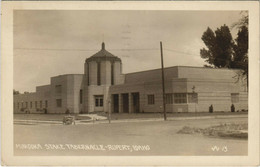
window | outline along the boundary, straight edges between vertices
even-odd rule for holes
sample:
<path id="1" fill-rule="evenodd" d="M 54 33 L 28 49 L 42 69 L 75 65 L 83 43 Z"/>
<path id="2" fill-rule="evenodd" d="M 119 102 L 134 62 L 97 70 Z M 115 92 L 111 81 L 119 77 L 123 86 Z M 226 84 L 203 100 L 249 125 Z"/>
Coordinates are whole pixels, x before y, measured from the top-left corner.
<path id="1" fill-rule="evenodd" d="M 57 94 L 61 94 L 62 90 L 62 86 L 60 85 L 56 85 L 55 87 L 55 91 Z"/>
<path id="2" fill-rule="evenodd" d="M 30 102 L 30 108 L 32 108 L 32 102 Z"/>
<path id="3" fill-rule="evenodd" d="M 154 95 L 148 95 L 148 104 L 150 105 L 155 104 L 154 97 Z"/>
<path id="4" fill-rule="evenodd" d="M 62 99 L 56 99 L 56 106 L 58 107 L 62 107 Z"/>
<path id="5" fill-rule="evenodd" d="M 165 98 L 166 104 L 173 104 L 173 94 L 166 94 L 166 100 Z"/>
<path id="6" fill-rule="evenodd" d="M 234 103 L 238 103 L 239 101 L 239 93 L 231 93 L 231 102 Z"/>
<path id="7" fill-rule="evenodd" d="M 37 105 L 37 101 L 35 101 L 35 108 L 39 107 Z"/>
<path id="8" fill-rule="evenodd" d="M 28 102 L 25 102 L 25 108 L 28 108 Z"/>
<path id="9" fill-rule="evenodd" d="M 101 95 L 99 96 L 95 96 L 95 106 L 98 107 L 102 107 L 103 105 L 103 96 Z"/>
<path id="10" fill-rule="evenodd" d="M 19 101 L 17 104 L 17 105 L 18 110 L 20 106 L 19 105 Z"/>
<path id="11" fill-rule="evenodd" d="M 83 90 L 81 88 L 80 93 L 80 104 L 82 104 L 83 98 Z"/>
<path id="12" fill-rule="evenodd" d="M 183 103 L 187 103 L 186 93 L 175 93 L 174 96 L 174 103 L 180 104 Z"/>
<path id="13" fill-rule="evenodd" d="M 99 61 L 97 64 L 97 85 L 101 85 L 101 64 Z"/>
<path id="14" fill-rule="evenodd" d="M 23 102 L 21 102 L 22 109 L 24 107 L 23 104 Z"/>
<path id="15" fill-rule="evenodd" d="M 198 97 L 197 93 L 188 93 L 188 103 L 198 103 Z"/>
<path id="16" fill-rule="evenodd" d="M 90 77 L 89 79 L 89 63 L 87 63 L 87 80 L 89 86 Z"/>
<path id="17" fill-rule="evenodd" d="M 49 101 L 45 100 L 45 108 L 48 108 L 48 102 Z"/>
<path id="18" fill-rule="evenodd" d="M 114 85 L 114 63 L 112 61 L 111 66 L 111 85 Z"/>
<path id="19" fill-rule="evenodd" d="M 40 108 L 42 108 L 42 101 L 40 101 Z"/>

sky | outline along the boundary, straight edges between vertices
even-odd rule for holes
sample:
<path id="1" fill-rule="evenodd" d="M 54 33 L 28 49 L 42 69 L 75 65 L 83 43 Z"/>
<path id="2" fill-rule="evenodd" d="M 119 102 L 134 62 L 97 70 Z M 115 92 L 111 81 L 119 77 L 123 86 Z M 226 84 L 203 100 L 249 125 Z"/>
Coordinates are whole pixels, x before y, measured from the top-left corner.
<path id="1" fill-rule="evenodd" d="M 14 12 L 14 89 L 23 92 L 25 91 L 34 92 L 36 86 L 50 84 L 50 77 L 65 74 L 84 74 L 84 63 L 85 59 L 91 56 L 101 49 L 101 43 L 104 41 L 108 51 L 121 58 L 123 65 L 123 73 L 128 73 L 159 68 L 161 67 L 160 52 L 160 41 L 162 41 L 165 67 L 176 66 L 196 66 L 201 67 L 206 64 L 200 56 L 200 50 L 205 46 L 201 38 L 204 31 L 209 27 L 214 31 L 219 27 L 225 24 L 230 27 L 233 23 L 238 21 L 241 17 L 240 11 L 95 11 L 49 10 L 18 10 Z M 235 39 L 237 30 L 232 28 L 231 33 Z"/>

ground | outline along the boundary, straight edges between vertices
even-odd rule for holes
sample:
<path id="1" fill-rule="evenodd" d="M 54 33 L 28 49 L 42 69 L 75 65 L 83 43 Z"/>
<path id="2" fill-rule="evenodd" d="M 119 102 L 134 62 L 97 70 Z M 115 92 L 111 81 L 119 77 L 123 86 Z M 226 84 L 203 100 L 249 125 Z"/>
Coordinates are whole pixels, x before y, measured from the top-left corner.
<path id="1" fill-rule="evenodd" d="M 115 121 L 110 124 L 106 123 L 100 123 L 73 125 L 53 125 L 49 124 L 43 125 L 20 125 L 14 124 L 14 151 L 15 155 L 122 155 L 183 155 L 247 155 L 248 143 L 247 139 L 239 139 L 211 137 L 197 134 L 178 134 L 177 132 L 185 126 L 202 128 L 227 123 L 239 123 L 244 124 L 248 122 L 247 117 L 232 117 L 223 119 L 221 118 L 176 120 L 166 121 L 160 121 L 118 122 Z M 36 146 L 31 144 L 38 144 L 36 149 L 28 149 L 28 147 Z M 28 144 L 26 149 L 23 144 Z M 76 145 L 85 145 L 80 147 Z"/>

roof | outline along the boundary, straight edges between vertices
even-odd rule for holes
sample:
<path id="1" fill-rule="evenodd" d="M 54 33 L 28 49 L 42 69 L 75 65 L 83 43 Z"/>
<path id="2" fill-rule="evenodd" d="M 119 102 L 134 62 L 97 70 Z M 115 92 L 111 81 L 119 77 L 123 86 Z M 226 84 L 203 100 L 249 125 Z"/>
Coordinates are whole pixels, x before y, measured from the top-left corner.
<path id="1" fill-rule="evenodd" d="M 86 62 L 93 61 L 109 60 L 112 61 L 121 61 L 121 59 L 116 56 L 115 56 L 109 52 L 105 49 L 105 44 L 103 41 L 102 45 L 101 50 L 92 56 L 86 59 Z"/>

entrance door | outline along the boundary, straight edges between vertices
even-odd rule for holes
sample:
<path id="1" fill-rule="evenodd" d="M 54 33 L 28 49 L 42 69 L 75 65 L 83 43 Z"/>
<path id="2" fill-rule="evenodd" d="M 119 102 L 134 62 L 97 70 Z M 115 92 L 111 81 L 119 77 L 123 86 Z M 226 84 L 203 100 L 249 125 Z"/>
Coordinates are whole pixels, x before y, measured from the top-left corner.
<path id="1" fill-rule="evenodd" d="M 129 103 L 128 94 L 122 94 L 123 106 L 123 111 L 124 113 L 128 113 L 129 111 Z"/>
<path id="2" fill-rule="evenodd" d="M 133 112 L 136 113 L 140 112 L 140 107 L 139 96 L 139 92 L 135 93 L 132 93 L 133 101 Z"/>
<path id="3" fill-rule="evenodd" d="M 118 94 L 114 94 L 113 97 L 113 107 L 114 111 L 112 112 L 119 113 L 119 95 Z"/>

